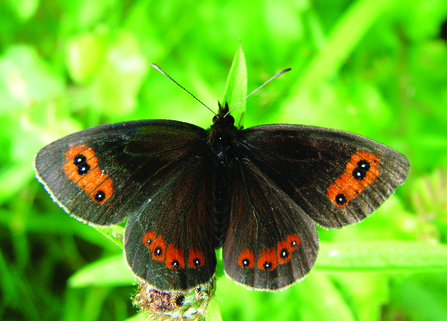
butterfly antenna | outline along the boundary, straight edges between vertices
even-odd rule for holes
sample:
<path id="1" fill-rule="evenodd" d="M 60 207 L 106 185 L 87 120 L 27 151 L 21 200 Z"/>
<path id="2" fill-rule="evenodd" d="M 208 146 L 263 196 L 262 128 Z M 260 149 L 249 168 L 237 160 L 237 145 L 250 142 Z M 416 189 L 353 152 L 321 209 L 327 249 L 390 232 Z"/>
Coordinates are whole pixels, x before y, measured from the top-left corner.
<path id="1" fill-rule="evenodd" d="M 210 108 L 206 105 L 194 95 L 189 91 L 181 85 L 171 77 L 158 66 L 156 64 L 152 63 L 150 64 L 161 73 L 172 81 L 186 92 L 190 95 L 201 104 L 209 110 L 215 115 L 217 114 Z"/>
<path id="2" fill-rule="evenodd" d="M 224 117 L 225 117 L 239 105 L 249 98 L 252 95 L 262 88 L 270 82 L 276 78 L 277 78 L 283 74 L 291 70 L 291 68 L 288 68 L 281 71 L 269 79 L 256 89 L 235 105 Z"/>

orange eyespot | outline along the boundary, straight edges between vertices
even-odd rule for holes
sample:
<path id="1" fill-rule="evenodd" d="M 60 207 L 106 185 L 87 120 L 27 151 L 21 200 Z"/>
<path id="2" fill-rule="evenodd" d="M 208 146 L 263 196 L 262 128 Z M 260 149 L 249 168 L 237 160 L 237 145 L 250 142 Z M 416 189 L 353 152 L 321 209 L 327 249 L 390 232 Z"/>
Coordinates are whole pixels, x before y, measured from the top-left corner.
<path id="1" fill-rule="evenodd" d="M 371 153 L 363 151 L 357 151 L 346 164 L 344 173 L 332 183 L 329 186 L 327 192 L 327 196 L 333 204 L 340 208 L 346 207 L 352 199 L 361 194 L 368 186 L 373 184 L 381 172 L 378 168 L 379 164 L 379 158 L 375 155 Z"/>
<path id="2" fill-rule="evenodd" d="M 294 234 L 292 235 L 288 235 L 287 238 L 288 248 L 289 246 L 290 251 L 293 251 L 297 249 L 301 243 L 301 241 L 298 235 Z"/>
<path id="3" fill-rule="evenodd" d="M 279 264 L 281 264 L 289 262 L 291 259 L 291 251 L 289 247 L 289 243 L 286 241 L 280 241 L 279 243 L 278 241 L 277 251 L 277 255 L 278 255 L 277 259 Z"/>
<path id="4" fill-rule="evenodd" d="M 142 243 L 147 247 L 150 252 L 152 252 L 155 244 L 155 240 L 156 234 L 154 231 L 149 231 L 147 232 L 146 232 L 142 239 Z"/>
<path id="5" fill-rule="evenodd" d="M 181 269 L 185 267 L 185 261 L 183 251 L 184 250 L 178 249 L 172 244 L 168 244 L 168 246 L 166 254 L 166 266 L 170 269 L 174 269 L 176 270 Z"/>
<path id="6" fill-rule="evenodd" d="M 161 236 L 157 236 L 154 243 L 152 253 L 152 259 L 154 260 L 163 262 L 165 257 L 166 251 L 166 244 L 164 240 Z"/>
<path id="7" fill-rule="evenodd" d="M 255 259 L 253 251 L 249 249 L 245 249 L 243 250 L 242 250 L 238 258 L 238 264 L 240 267 L 247 268 L 254 268 L 255 264 Z"/>
<path id="8" fill-rule="evenodd" d="M 63 166 L 63 169 L 67 177 L 80 188 L 94 201 L 99 204 L 105 203 L 112 195 L 114 191 L 111 178 L 105 173 L 101 169 L 98 164 L 98 160 L 93 149 L 92 149 L 85 145 L 80 145 L 71 148 L 66 152 L 65 157 L 66 162 Z"/>
<path id="9" fill-rule="evenodd" d="M 189 251 L 188 260 L 189 267 L 193 268 L 197 268 L 202 267 L 205 263 L 205 258 L 202 252 L 197 250 L 192 249 Z"/>
<path id="10" fill-rule="evenodd" d="M 265 249 L 260 253 L 257 261 L 257 265 L 259 269 L 267 271 L 271 271 L 277 268 L 277 257 L 275 248 L 268 248 L 270 249 Z"/>

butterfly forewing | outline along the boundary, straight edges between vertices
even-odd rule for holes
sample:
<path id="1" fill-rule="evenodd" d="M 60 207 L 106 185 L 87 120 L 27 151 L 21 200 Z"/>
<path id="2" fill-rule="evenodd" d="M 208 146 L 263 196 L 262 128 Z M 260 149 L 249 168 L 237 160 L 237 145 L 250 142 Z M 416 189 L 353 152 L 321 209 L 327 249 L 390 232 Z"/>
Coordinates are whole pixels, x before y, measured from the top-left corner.
<path id="1" fill-rule="evenodd" d="M 138 203 L 146 201 L 152 193 L 156 193 L 161 184 L 160 177 L 162 172 L 169 172 L 172 164 L 180 161 L 182 157 L 199 144 L 205 131 L 198 127 L 183 123 L 171 121 L 139 121 L 99 126 L 88 129 L 61 139 L 41 149 L 36 156 L 35 167 L 39 178 L 58 203 L 66 209 L 69 213 L 82 220 L 97 224 L 115 224 L 123 220 Z M 101 190 L 107 192 L 103 201 L 95 199 L 94 194 Z M 145 184 L 145 190 L 140 189 Z"/>
<path id="2" fill-rule="evenodd" d="M 407 159 L 400 153 L 384 145 L 361 136 L 346 132 L 315 127 L 287 125 L 270 125 L 251 128 L 244 131 L 241 149 L 246 158 L 251 161 L 299 206 L 305 212 L 320 225 L 327 228 L 336 228 L 360 221 L 370 214 L 389 197 L 396 187 L 403 183 L 408 172 L 409 167 Z"/>

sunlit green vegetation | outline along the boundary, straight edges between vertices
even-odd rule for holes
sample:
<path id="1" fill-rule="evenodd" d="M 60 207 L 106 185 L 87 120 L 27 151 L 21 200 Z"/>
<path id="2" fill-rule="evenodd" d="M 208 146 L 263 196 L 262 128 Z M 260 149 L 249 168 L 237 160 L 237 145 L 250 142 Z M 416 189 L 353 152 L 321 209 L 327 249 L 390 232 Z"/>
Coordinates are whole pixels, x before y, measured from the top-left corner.
<path id="1" fill-rule="evenodd" d="M 447 5 L 445 0 L 356 0 L 215 1 L 23 0 L 0 2 L 0 244 L 0 320 L 126 320 L 137 313 L 129 298 L 137 291 L 131 279 L 112 277 L 81 286 L 72 280 L 92 263 L 111 262 L 112 269 L 123 250 L 92 228 L 73 219 L 54 203 L 35 178 L 32 165 L 34 154 L 45 145 L 65 135 L 99 124 L 140 119 L 174 119 L 206 127 L 211 124 L 212 114 L 149 65 L 156 63 L 211 108 L 217 111 L 217 101 L 222 100 L 228 74 L 237 48 L 242 45 L 247 65 L 248 92 L 282 69 L 291 67 L 292 71 L 282 76 L 248 99 L 243 119 L 244 127 L 273 123 L 307 124 L 351 131 L 381 142 L 405 154 L 412 165 L 407 181 L 377 212 L 360 224 L 337 230 L 320 230 L 321 252 L 316 267 L 305 280 L 281 293 L 252 292 L 234 284 L 224 276 L 222 261 L 218 261 L 216 301 L 223 320 L 406 320 L 447 320 L 447 171 Z M 331 261 L 331 248 L 346 253 L 346 262 Z M 398 258 L 404 258 L 399 266 L 394 265 Z"/>

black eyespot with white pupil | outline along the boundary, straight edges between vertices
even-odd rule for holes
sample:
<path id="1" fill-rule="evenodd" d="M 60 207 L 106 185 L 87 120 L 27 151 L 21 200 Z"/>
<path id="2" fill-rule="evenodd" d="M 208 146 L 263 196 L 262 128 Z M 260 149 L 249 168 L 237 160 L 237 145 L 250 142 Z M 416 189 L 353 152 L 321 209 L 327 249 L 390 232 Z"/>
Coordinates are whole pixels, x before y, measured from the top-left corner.
<path id="1" fill-rule="evenodd" d="M 87 164 L 83 164 L 79 166 L 78 167 L 78 174 L 82 175 L 87 174 L 90 170 L 90 166 Z"/>
<path id="2" fill-rule="evenodd" d="M 282 249 L 280 252 L 280 256 L 282 259 L 286 259 L 289 255 L 289 251 L 288 253 L 287 249 Z M 294 242 L 296 243 L 294 240 L 292 243 Z"/>
<path id="3" fill-rule="evenodd" d="M 95 201 L 100 202 L 101 202 L 105 199 L 106 195 L 104 191 L 100 190 L 95 193 Z"/>
<path id="4" fill-rule="evenodd" d="M 87 160 L 85 156 L 82 154 L 80 154 L 76 156 L 73 161 L 74 165 L 79 166 L 80 166 L 84 164 L 86 164 L 86 160 Z"/>
<path id="5" fill-rule="evenodd" d="M 78 154 L 73 160 L 73 164 L 77 166 L 78 170 L 77 171 L 79 175 L 83 175 L 87 174 L 90 170 L 90 166 L 87 162 L 87 160 L 86 156 L 82 154 Z"/>
<path id="6" fill-rule="evenodd" d="M 171 263 L 172 268 L 174 269 L 178 269 L 180 266 L 180 264 L 178 260 L 173 260 Z"/>
<path id="7" fill-rule="evenodd" d="M 250 264 L 250 260 L 246 258 L 242 260 L 242 263 L 244 267 L 248 267 Z"/>
<path id="8" fill-rule="evenodd" d="M 197 267 L 200 266 L 201 262 L 201 260 L 197 258 L 193 260 L 194 267 L 195 266 Z"/>
<path id="9" fill-rule="evenodd" d="M 347 200 L 346 196 L 343 194 L 338 194 L 337 196 L 336 194 L 335 200 L 338 205 L 342 205 L 346 204 Z"/>
<path id="10" fill-rule="evenodd" d="M 366 170 L 366 171 L 370 169 L 370 163 L 368 161 L 364 160 L 360 160 L 357 164 L 357 167 Z"/>
<path id="11" fill-rule="evenodd" d="M 265 261 L 263 264 L 263 266 L 265 270 L 270 270 L 272 267 L 272 262 L 268 261 Z"/>
<path id="12" fill-rule="evenodd" d="M 353 170 L 352 174 L 355 179 L 357 180 L 361 180 L 365 178 L 367 173 L 370 168 L 370 164 L 366 160 L 362 160 L 357 163 L 357 168 Z"/>
<path id="13" fill-rule="evenodd" d="M 161 256 L 163 252 L 161 247 L 157 247 L 156 249 L 155 247 L 154 254 L 156 257 L 160 257 Z"/>

